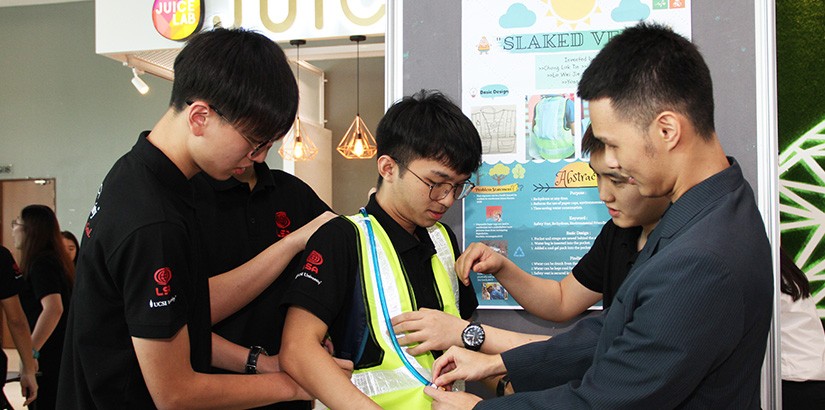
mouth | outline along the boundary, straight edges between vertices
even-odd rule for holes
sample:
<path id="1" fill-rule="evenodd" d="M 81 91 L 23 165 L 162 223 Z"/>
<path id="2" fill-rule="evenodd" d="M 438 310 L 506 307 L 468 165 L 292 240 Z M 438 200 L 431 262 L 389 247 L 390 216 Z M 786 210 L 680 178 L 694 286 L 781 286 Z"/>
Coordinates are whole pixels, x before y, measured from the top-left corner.
<path id="1" fill-rule="evenodd" d="M 430 210 L 427 211 L 427 212 L 430 216 L 432 218 L 436 220 L 440 220 L 446 211 L 446 210 L 443 212 L 438 212 Z"/>
<path id="2" fill-rule="evenodd" d="M 619 216 L 620 214 L 620 212 L 618 210 L 608 207 L 608 212 L 611 217 L 611 218 L 615 218 Z"/>

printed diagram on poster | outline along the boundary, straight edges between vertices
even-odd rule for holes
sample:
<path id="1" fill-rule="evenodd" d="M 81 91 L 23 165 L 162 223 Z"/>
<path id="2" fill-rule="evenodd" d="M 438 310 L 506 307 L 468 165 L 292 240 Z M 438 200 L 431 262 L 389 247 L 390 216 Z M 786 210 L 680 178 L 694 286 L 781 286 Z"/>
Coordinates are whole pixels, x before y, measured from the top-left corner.
<path id="1" fill-rule="evenodd" d="M 594 175 L 581 151 L 581 139 L 590 122 L 588 107 L 576 94 L 579 79 L 597 53 L 612 37 L 641 20 L 665 24 L 686 37 L 691 37 L 690 3 L 678 0 L 462 0 L 462 108 L 477 128 L 482 139 L 483 163 L 475 179 L 475 194 L 464 200 L 464 243 L 483 242 L 533 275 L 561 280 L 587 251 L 609 215 L 599 199 Z M 518 304 L 492 275 L 471 273 L 481 308 L 519 308 Z"/>

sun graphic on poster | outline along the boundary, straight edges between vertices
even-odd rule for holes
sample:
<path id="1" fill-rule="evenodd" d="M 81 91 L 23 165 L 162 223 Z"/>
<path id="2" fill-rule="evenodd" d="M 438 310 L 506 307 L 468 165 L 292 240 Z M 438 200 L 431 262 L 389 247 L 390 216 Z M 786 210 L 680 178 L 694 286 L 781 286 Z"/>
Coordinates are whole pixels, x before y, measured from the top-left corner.
<path id="1" fill-rule="evenodd" d="M 541 0 L 549 5 L 550 9 L 547 13 L 547 16 L 555 16 L 557 19 L 557 28 L 567 24 L 574 30 L 577 24 L 582 23 L 588 25 L 590 24 L 590 16 L 594 13 L 600 13 L 601 11 L 597 4 L 597 0 L 579 0 L 575 1 L 565 0 Z"/>

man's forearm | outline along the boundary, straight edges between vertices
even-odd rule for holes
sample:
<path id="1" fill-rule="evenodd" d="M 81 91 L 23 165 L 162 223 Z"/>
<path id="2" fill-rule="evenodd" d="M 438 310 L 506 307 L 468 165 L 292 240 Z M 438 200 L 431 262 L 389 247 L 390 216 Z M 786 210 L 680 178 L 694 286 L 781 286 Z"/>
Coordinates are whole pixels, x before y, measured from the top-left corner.
<path id="1" fill-rule="evenodd" d="M 303 250 L 303 244 L 295 240 L 290 240 L 290 236 L 286 236 L 260 253 L 256 257 L 237 268 L 225 273 L 211 277 L 209 283 L 212 324 L 216 323 L 224 319 L 246 305 L 256 297 L 280 275 L 295 255 Z"/>

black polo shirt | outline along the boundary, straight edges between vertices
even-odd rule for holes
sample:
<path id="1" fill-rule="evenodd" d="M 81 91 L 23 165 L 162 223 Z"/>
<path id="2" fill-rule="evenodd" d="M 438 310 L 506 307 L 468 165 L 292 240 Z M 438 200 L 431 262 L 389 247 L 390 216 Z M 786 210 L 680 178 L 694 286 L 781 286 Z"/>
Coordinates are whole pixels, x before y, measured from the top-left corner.
<path id="1" fill-rule="evenodd" d="M 321 255 L 322 263 L 316 265 L 318 272 L 300 271 L 284 298 L 284 306 L 295 305 L 306 309 L 327 324 L 334 344 L 343 339 L 347 329 L 349 315 L 354 303 L 352 296 L 355 290 L 357 274 L 361 267 L 358 232 L 351 222 L 342 217 L 331 220 L 320 228 L 310 239 L 306 246 L 301 265 L 310 257 L 317 262 L 317 255 Z M 382 209 L 372 195 L 366 209 L 369 214 L 373 215 L 389 237 L 398 255 L 405 273 L 411 285 L 415 311 L 422 307 L 444 310 L 436 285 L 431 263 L 431 258 L 436 252 L 427 230 L 421 227 L 416 227 L 414 235 L 410 235 Z M 459 311 L 462 318 L 469 318 L 478 305 L 472 286 L 465 286 L 459 282 Z M 370 339 L 356 368 L 370 367 L 380 362 L 380 348 Z M 445 224 L 455 255 L 460 254 L 454 233 Z M 432 352 L 438 357 L 442 352 Z"/>
<path id="2" fill-rule="evenodd" d="M 322 213 L 330 209 L 308 185 L 295 176 L 279 170 L 270 170 L 265 163 L 255 163 L 254 168 L 257 178 L 255 186 L 251 191 L 249 185 L 234 178 L 219 182 L 200 172 L 192 181 L 195 188 L 198 219 L 203 237 L 206 272 L 211 276 L 226 272 L 243 264 L 277 241 L 306 224 Z M 295 256 L 279 277 L 256 298 L 242 309 L 213 326 L 213 331 L 231 342 L 243 346 L 262 346 L 271 354 L 279 353 L 284 317 L 284 312 L 278 309 L 282 298 L 297 271 L 300 255 Z M 311 402 L 289 402 L 272 405 L 266 408 L 311 408 Z M 212 369 L 216 372 L 225 372 L 219 369 Z"/>
<path id="3" fill-rule="evenodd" d="M 8 249 L 0 245 L 0 300 L 8 298 L 19 294 L 23 283 L 22 276 L 18 266 L 14 260 L 12 255 Z"/>
<path id="4" fill-rule="evenodd" d="M 256 163 L 254 167 L 258 182 L 250 192 L 249 185 L 232 178 L 225 181 L 217 181 L 202 173 L 193 178 L 196 193 L 198 218 L 204 238 L 204 255 L 209 276 L 220 274 L 235 268 L 250 260 L 271 245 L 330 209 L 308 185 L 295 176 L 279 170 L 269 170 L 265 163 Z M 213 331 L 230 341 L 245 346 L 260 345 L 273 354 L 279 352 L 283 315 L 276 315 L 282 297 L 297 270 L 300 255 L 296 255 L 278 279 L 247 306 L 214 326 Z"/>
<path id="5" fill-rule="evenodd" d="M 210 316 L 208 278 L 199 273 L 199 237 L 195 217 L 192 187 L 183 173 L 156 147 L 147 140 L 148 131 L 141 134 L 132 150 L 117 161 L 103 181 L 85 228 L 79 258 L 62 364 L 58 401 L 63 408 L 154 408 L 153 403 L 142 376 L 131 338 L 166 339 L 175 335 L 184 325 L 188 326 L 193 370 L 208 372 L 211 356 Z"/>
<path id="6" fill-rule="evenodd" d="M 642 227 L 623 228 L 617 227 L 610 219 L 603 227 L 600 233 L 595 240 L 593 245 L 572 270 L 574 277 L 583 285 L 589 289 L 603 294 L 603 305 L 606 310 L 611 304 L 615 294 L 627 276 L 635 261 L 638 254 L 637 243 L 642 231 Z"/>
<path id="7" fill-rule="evenodd" d="M 10 252 L 7 248 L 0 246 L 0 300 L 6 299 L 18 295 L 21 289 L 23 281 L 19 268 Z M 7 357 L 4 351 L 0 350 L 0 372 L 5 374 L 7 370 Z M 5 378 L 0 382 L 0 386 L 5 385 Z"/>

